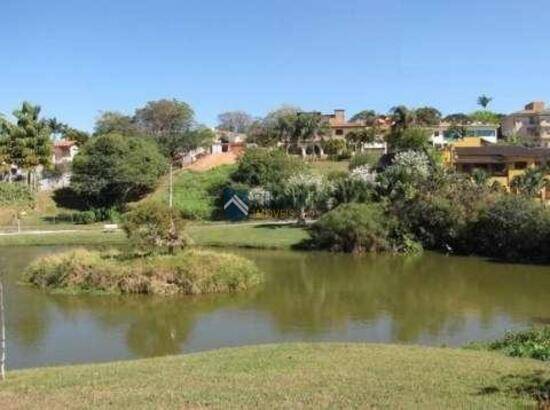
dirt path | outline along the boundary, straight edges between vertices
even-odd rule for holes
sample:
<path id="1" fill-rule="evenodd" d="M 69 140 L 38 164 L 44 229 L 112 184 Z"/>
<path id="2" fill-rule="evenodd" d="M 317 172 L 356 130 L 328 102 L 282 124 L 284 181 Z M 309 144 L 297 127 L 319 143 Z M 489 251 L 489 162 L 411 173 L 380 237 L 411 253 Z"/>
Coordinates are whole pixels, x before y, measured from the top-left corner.
<path id="1" fill-rule="evenodd" d="M 234 164 L 237 159 L 237 155 L 231 151 L 226 153 L 210 154 L 197 160 L 196 162 L 188 166 L 186 169 L 193 171 L 203 172 L 222 165 L 230 164 Z"/>

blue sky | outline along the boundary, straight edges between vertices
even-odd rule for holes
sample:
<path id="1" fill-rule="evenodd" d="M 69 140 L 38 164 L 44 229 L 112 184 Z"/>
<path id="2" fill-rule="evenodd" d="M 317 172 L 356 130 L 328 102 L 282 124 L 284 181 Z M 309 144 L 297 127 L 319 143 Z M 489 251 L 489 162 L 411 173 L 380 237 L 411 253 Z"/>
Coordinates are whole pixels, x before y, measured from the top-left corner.
<path id="1" fill-rule="evenodd" d="M 545 0 L 522 2 L 506 0 L 403 0 L 399 1 L 351 0 L 265 0 L 184 0 L 41 0 L 0 0 L 0 112 L 10 113 L 23 99 L 42 104 L 45 114 L 90 131 L 100 110 L 116 110 L 129 113 L 149 100 L 167 97 L 184 100 L 194 106 L 198 121 L 215 126 L 217 113 L 240 108 L 258 116 L 285 102 L 327 112 L 335 108 L 345 108 L 351 113 L 368 107 L 385 113 L 392 105 L 434 105 L 445 113 L 474 110 L 477 96 L 483 92 L 494 97 L 493 110 L 506 112 L 517 109 L 532 99 L 550 100 L 550 8 Z"/>

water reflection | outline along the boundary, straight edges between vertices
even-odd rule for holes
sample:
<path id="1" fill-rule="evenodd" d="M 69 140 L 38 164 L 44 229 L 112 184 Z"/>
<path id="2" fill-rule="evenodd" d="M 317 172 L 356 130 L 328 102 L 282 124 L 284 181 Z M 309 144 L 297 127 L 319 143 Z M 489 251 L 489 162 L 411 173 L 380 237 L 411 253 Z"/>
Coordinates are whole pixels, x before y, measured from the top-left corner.
<path id="1" fill-rule="evenodd" d="M 244 344 L 304 340 L 377 341 L 434 344 L 461 344 L 470 340 L 493 338 L 509 328 L 550 320 L 550 271 L 549 267 L 498 264 L 474 258 L 447 257 L 435 254 L 427 254 L 419 257 L 334 255 L 325 253 L 299 253 L 283 251 L 236 251 L 254 260 L 267 274 L 267 283 L 256 291 L 239 295 L 186 298 L 83 296 L 54 295 L 17 284 L 23 269 L 32 258 L 61 248 L 29 247 L 25 248 L 0 248 L 0 266 L 7 275 L 6 282 L 9 355 L 8 364 L 12 367 L 27 367 L 53 363 L 99 361 L 152 356 Z"/>

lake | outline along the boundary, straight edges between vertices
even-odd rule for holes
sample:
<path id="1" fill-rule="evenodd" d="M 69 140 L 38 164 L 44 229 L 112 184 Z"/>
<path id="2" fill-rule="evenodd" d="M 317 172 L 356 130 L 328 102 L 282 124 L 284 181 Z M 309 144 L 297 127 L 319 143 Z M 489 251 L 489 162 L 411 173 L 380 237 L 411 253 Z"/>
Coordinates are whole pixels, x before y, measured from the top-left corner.
<path id="1" fill-rule="evenodd" d="M 493 339 L 502 335 L 506 329 L 516 329 L 539 323 L 550 323 L 550 267 L 497 263 L 478 258 L 447 256 L 429 252 L 415 257 L 388 255 L 351 256 L 317 252 L 311 253 L 285 251 L 231 250 L 255 261 L 267 275 L 267 282 L 260 288 L 243 294 L 193 297 L 109 296 L 75 296 L 50 294 L 18 283 L 27 264 L 38 256 L 66 249 L 62 247 L 1 247 L 0 266 L 4 275 L 7 323 L 9 369 L 59 364 L 120 360 L 190 352 L 240 345 L 301 341 L 380 342 L 459 346 L 470 341 Z"/>

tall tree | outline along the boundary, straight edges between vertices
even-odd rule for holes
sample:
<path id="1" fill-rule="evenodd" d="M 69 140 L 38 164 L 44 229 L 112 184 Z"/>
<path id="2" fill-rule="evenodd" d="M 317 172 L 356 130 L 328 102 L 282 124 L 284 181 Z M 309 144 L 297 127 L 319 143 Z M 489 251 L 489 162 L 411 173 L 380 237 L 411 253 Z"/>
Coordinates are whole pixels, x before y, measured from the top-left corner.
<path id="1" fill-rule="evenodd" d="M 8 127 L 7 135 L 4 140 L 5 147 L 4 151 L 9 159 L 10 163 L 15 165 L 27 171 L 27 181 L 30 187 L 34 187 L 36 180 L 36 171 L 39 166 L 46 167 L 50 165 L 52 152 L 51 130 L 47 122 L 39 118 L 40 112 L 40 106 L 24 102 L 21 107 L 13 112 L 16 121 L 13 126 Z"/>
<path id="2" fill-rule="evenodd" d="M 104 111 L 96 120 L 94 130 L 94 135 L 102 135 L 112 133 L 129 136 L 137 134 L 137 128 L 132 117 L 113 111 Z"/>
<path id="3" fill-rule="evenodd" d="M 146 138 L 130 137 L 111 133 L 95 137 L 82 147 L 79 154 L 75 156 L 72 165 L 71 189 L 90 206 L 101 207 L 119 206 L 128 201 L 137 199 L 154 188 L 160 176 L 165 172 L 167 167 L 166 160 L 159 152 L 156 143 Z"/>
<path id="4" fill-rule="evenodd" d="M 378 114 L 373 110 L 367 109 L 359 112 L 352 116 L 350 120 L 351 122 L 364 121 L 367 126 L 372 126 L 375 124 L 377 117 L 378 119 Z"/>
<path id="5" fill-rule="evenodd" d="M 243 111 L 228 111 L 218 115 L 218 124 L 217 128 L 221 130 L 234 132 L 241 133 L 246 133 L 249 129 L 253 122 L 253 119 L 250 115 Z"/>
<path id="6" fill-rule="evenodd" d="M 415 114 L 414 110 L 410 110 L 410 109 L 403 105 L 399 105 L 391 108 L 390 112 L 393 122 L 392 128 L 398 130 L 402 130 L 407 128 L 415 123 Z"/>
<path id="7" fill-rule="evenodd" d="M 478 97 L 477 102 L 483 109 L 486 109 L 487 107 L 493 99 L 493 98 L 488 96 L 484 94 L 482 94 L 482 95 Z"/>
<path id="8" fill-rule="evenodd" d="M 471 123 L 471 118 L 467 115 L 463 113 L 454 113 L 446 116 L 443 120 L 446 122 L 462 125 L 466 125 L 470 123 Z"/>
<path id="9" fill-rule="evenodd" d="M 134 121 L 141 133 L 153 137 L 158 143 L 165 154 L 173 159 L 183 148 L 180 143 L 185 140 L 185 135 L 192 130 L 195 125 L 194 116 L 194 112 L 190 106 L 186 103 L 175 99 L 162 99 L 155 101 L 150 101 L 143 107 L 136 110 L 134 117 Z"/>
<path id="10" fill-rule="evenodd" d="M 442 115 L 440 111 L 433 107 L 422 107 L 415 110 L 415 120 L 417 125 L 422 126 L 436 126 L 440 123 Z"/>

